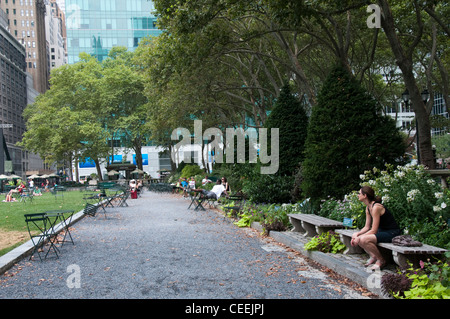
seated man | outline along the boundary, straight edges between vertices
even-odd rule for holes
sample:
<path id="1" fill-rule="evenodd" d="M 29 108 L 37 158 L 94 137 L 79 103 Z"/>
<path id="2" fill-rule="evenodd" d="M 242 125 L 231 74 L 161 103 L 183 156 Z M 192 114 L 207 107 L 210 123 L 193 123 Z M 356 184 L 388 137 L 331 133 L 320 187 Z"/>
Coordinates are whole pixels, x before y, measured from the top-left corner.
<path id="1" fill-rule="evenodd" d="M 36 186 L 33 192 L 33 195 L 36 196 L 42 196 L 41 190 Z"/>
<path id="2" fill-rule="evenodd" d="M 212 181 L 207 177 L 209 176 L 205 176 L 204 180 L 203 178 L 202 181 L 202 185 L 206 185 L 207 183 L 211 183 Z"/>
<path id="3" fill-rule="evenodd" d="M 221 180 L 217 180 L 216 185 L 209 191 L 202 189 L 201 192 L 201 197 L 211 199 L 217 199 L 222 195 L 220 194 L 225 193 L 226 196 L 228 196 L 227 192 L 225 189 L 225 188 L 221 182 Z"/>

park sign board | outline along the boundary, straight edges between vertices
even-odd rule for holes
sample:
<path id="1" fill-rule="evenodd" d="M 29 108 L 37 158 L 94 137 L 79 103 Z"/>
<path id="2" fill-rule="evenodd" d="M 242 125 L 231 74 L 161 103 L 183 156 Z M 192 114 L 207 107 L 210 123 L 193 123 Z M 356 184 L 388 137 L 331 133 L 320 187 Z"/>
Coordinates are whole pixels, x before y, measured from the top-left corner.
<path id="1" fill-rule="evenodd" d="M 3 128 L 1 129 L 6 128 L 13 128 L 13 124 L 0 124 L 0 128 Z"/>
<path id="2" fill-rule="evenodd" d="M 343 222 L 343 226 L 346 227 L 352 227 L 353 225 L 353 219 L 351 218 L 344 218 Z"/>

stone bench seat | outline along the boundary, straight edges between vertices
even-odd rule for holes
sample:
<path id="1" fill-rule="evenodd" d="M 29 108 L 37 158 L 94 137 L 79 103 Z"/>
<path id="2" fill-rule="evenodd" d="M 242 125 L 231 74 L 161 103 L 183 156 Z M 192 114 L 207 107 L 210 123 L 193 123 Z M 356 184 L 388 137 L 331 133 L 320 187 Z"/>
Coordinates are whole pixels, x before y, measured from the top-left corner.
<path id="1" fill-rule="evenodd" d="M 304 237 L 313 237 L 327 231 L 332 230 L 343 228 L 344 226 L 342 222 L 337 221 L 320 216 L 312 214 L 288 214 L 291 223 L 294 227 L 293 231 L 298 232 L 304 233 Z"/>
<path id="2" fill-rule="evenodd" d="M 416 269 L 420 267 L 419 263 L 421 259 L 424 261 L 430 258 L 441 258 L 448 251 L 445 249 L 424 244 L 421 246 L 412 247 L 395 245 L 391 243 L 378 243 L 377 245 L 380 249 L 380 251 L 387 261 L 393 260 L 397 265 L 403 268 L 409 267 L 410 262 Z M 347 249 L 343 254 L 349 254 L 362 253 L 365 251 L 358 246 L 356 247 L 350 245 L 352 234 L 359 230 L 349 229 L 337 229 L 336 233 L 340 234 L 341 241 L 346 245 Z"/>

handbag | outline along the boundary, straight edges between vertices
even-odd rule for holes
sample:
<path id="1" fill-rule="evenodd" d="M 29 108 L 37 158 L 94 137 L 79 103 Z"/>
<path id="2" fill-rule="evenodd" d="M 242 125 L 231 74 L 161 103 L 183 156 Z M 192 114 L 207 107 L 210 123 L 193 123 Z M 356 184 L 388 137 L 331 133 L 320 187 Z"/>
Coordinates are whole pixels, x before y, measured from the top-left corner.
<path id="1" fill-rule="evenodd" d="M 392 241 L 393 244 L 398 246 L 415 247 L 419 247 L 423 245 L 421 242 L 417 241 L 416 241 L 409 235 L 400 235 L 393 238 Z"/>

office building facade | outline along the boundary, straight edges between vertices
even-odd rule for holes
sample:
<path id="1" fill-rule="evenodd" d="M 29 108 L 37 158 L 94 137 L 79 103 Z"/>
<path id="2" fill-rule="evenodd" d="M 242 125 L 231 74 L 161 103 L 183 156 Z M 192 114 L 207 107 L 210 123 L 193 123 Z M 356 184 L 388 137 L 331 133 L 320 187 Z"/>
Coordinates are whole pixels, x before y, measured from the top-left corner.
<path id="1" fill-rule="evenodd" d="M 25 46 L 27 54 L 26 53 L 27 72 L 31 74 L 33 78 L 34 88 L 40 93 L 44 93 L 48 88 L 49 73 L 47 47 L 45 27 L 46 4 L 49 0 L 0 0 L 0 6 L 6 13 L 8 17 L 8 27 L 11 34 Z"/>
<path id="2" fill-rule="evenodd" d="M 151 13 L 154 9 L 152 1 L 144 0 L 66 0 L 65 3 L 68 58 L 68 63 L 71 64 L 78 62 L 80 53 L 85 52 L 95 56 L 100 61 L 104 60 L 107 56 L 111 48 L 115 46 L 122 46 L 126 47 L 131 51 L 135 49 L 143 37 L 150 36 L 158 36 L 160 33 L 156 26 L 156 17 Z"/>
<path id="3" fill-rule="evenodd" d="M 84 52 L 94 56 L 100 61 L 106 59 L 110 50 L 114 47 L 119 46 L 126 47 L 130 52 L 137 48 L 142 38 L 160 35 L 161 31 L 156 28 L 156 17 L 151 13 L 154 9 L 152 0 L 65 0 L 65 10 L 67 41 L 68 63 L 73 64 L 78 62 L 80 53 Z M 164 155 L 161 148 L 153 146 L 143 146 L 142 150 L 143 162 L 143 170 L 153 177 L 159 177 L 159 170 L 170 167 L 170 158 Z M 123 163 L 136 164 L 133 152 L 129 149 L 122 148 L 119 142 L 114 149 L 114 156 L 111 162 L 116 163 Z M 79 162 L 77 169 L 73 168 L 73 173 L 82 180 L 89 175 L 98 173 L 95 164 L 91 161 Z M 106 168 L 107 164 L 101 164 L 100 170 L 104 179 L 108 179 Z M 124 170 L 119 172 L 125 176 Z"/>
<path id="4" fill-rule="evenodd" d="M 26 159 L 27 154 L 14 144 L 20 141 L 25 130 L 25 124 L 22 113 L 27 104 L 27 84 L 26 61 L 25 59 L 26 51 L 24 47 L 7 29 L 7 16 L 5 12 L 0 9 L 0 93 L 0 160 L 0 172 L 3 173 L 13 172 L 17 174 L 21 174 L 23 170 L 23 163 Z"/>

